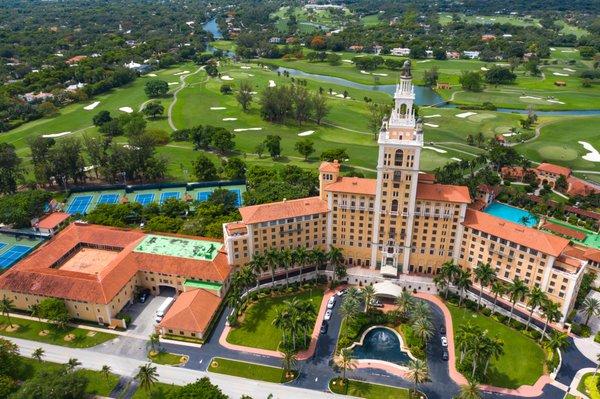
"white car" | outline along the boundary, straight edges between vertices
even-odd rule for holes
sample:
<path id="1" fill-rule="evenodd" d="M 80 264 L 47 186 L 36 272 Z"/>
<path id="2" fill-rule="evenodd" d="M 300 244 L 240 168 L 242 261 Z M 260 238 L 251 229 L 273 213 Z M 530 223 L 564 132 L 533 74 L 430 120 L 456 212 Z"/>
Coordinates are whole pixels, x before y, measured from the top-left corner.
<path id="1" fill-rule="evenodd" d="M 331 318 L 332 312 L 332 310 L 328 309 L 330 310 L 327 310 L 324 316 L 324 320 L 327 321 Z"/>
<path id="2" fill-rule="evenodd" d="M 336 295 L 340 297 L 341 296 L 342 296 L 346 293 L 347 289 L 343 289 L 341 290 L 336 292 Z"/>
<path id="3" fill-rule="evenodd" d="M 335 306 L 335 302 L 336 302 L 335 296 L 332 296 L 329 300 L 327 304 L 327 309 L 331 309 Z"/>
<path id="4" fill-rule="evenodd" d="M 441 343 L 443 347 L 447 347 L 448 346 L 448 342 L 446 337 L 444 336 L 442 337 L 441 338 Z"/>

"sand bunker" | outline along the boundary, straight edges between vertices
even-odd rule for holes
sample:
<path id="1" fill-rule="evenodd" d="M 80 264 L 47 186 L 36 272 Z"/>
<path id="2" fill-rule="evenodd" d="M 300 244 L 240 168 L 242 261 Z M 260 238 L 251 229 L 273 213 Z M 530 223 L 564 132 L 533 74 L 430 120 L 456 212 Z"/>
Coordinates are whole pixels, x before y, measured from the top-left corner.
<path id="1" fill-rule="evenodd" d="M 570 68 L 563 68 L 563 70 L 570 72 L 575 72 L 577 71 Z"/>
<path id="2" fill-rule="evenodd" d="M 353 61 L 349 59 L 343 59 L 342 62 L 351 63 L 353 63 Z"/>
<path id="3" fill-rule="evenodd" d="M 84 110 L 92 110 L 97 107 L 100 103 L 99 101 L 96 101 L 84 107 Z"/>
<path id="4" fill-rule="evenodd" d="M 169 86 L 173 85 L 177 85 L 180 83 L 178 82 L 169 82 L 168 84 Z"/>
<path id="5" fill-rule="evenodd" d="M 58 133 L 52 134 L 47 134 L 41 136 L 44 138 L 56 138 L 61 137 L 72 134 L 72 132 L 71 131 L 67 131 L 65 132 Z"/>
<path id="6" fill-rule="evenodd" d="M 174 74 L 174 76 L 178 76 L 186 74 L 188 74 L 191 72 L 187 70 L 180 72 Z"/>
<path id="7" fill-rule="evenodd" d="M 127 113 L 133 113 L 133 109 L 130 107 L 120 107 L 119 110 L 120 111 Z"/>
<path id="8" fill-rule="evenodd" d="M 307 131 L 303 131 L 305 132 L 298 133 L 298 136 L 307 136 L 311 135 L 316 132 L 313 130 L 309 130 Z"/>
<path id="9" fill-rule="evenodd" d="M 145 76 L 153 77 L 157 77 L 157 75 L 153 73 L 150 73 Z"/>
<path id="10" fill-rule="evenodd" d="M 563 73 L 558 72 L 554 72 L 553 75 L 558 76 L 566 77 L 571 75 Z"/>
<path id="11" fill-rule="evenodd" d="M 223 75 L 222 77 L 221 75 L 221 80 L 230 81 L 234 80 L 233 78 L 227 75 Z"/>
<path id="12" fill-rule="evenodd" d="M 554 100 L 551 99 L 547 100 L 548 102 L 558 104 L 566 104 L 563 102 L 558 100 Z"/>
<path id="13" fill-rule="evenodd" d="M 552 47 L 550 47 L 551 52 L 552 51 L 556 51 L 556 48 Z"/>
<path id="14" fill-rule="evenodd" d="M 259 127 L 255 128 L 240 128 L 234 129 L 234 132 L 253 131 L 258 131 L 262 130 L 262 127 Z"/>
<path id="15" fill-rule="evenodd" d="M 506 137 L 509 137 L 514 136 L 518 133 L 503 133 L 502 135 Z"/>
<path id="16" fill-rule="evenodd" d="M 521 96 L 518 98 L 523 99 L 527 99 L 542 100 L 542 98 L 540 97 L 531 96 L 527 95 L 528 96 Z"/>
<path id="17" fill-rule="evenodd" d="M 432 150 L 439 153 L 447 153 L 447 151 L 445 150 L 430 146 L 424 146 L 423 148 Z"/>
<path id="18" fill-rule="evenodd" d="M 269 80 L 269 87 L 276 87 L 276 85 L 275 81 L 271 80 Z"/>
<path id="19" fill-rule="evenodd" d="M 454 157 L 452 157 L 449 159 L 459 162 L 463 161 L 462 160 L 462 159 Z"/>
<path id="20" fill-rule="evenodd" d="M 244 69 L 251 69 L 251 67 L 249 66 L 242 66 L 239 68 Z"/>
<path id="21" fill-rule="evenodd" d="M 562 53 L 573 53 L 576 51 L 574 50 L 561 50 Z"/>
<path id="22" fill-rule="evenodd" d="M 417 63 L 424 63 L 432 61 L 428 59 L 428 60 L 417 61 Z"/>
<path id="23" fill-rule="evenodd" d="M 442 116 L 439 114 L 433 114 L 435 115 L 431 115 L 423 116 L 423 118 L 438 118 Z"/>
<path id="24" fill-rule="evenodd" d="M 434 128 L 438 128 L 439 126 L 440 125 L 429 123 L 424 123 L 425 126 L 433 127 Z"/>
<path id="25" fill-rule="evenodd" d="M 352 98 L 350 96 L 346 96 L 346 98 L 343 93 L 338 94 L 334 95 L 339 98 L 348 99 L 348 100 Z"/>
<path id="26" fill-rule="evenodd" d="M 600 162 L 600 152 L 591 144 L 587 142 L 583 141 L 578 141 L 578 143 L 582 145 L 587 151 L 589 151 L 586 155 L 582 156 L 582 159 L 593 162 Z"/>
<path id="27" fill-rule="evenodd" d="M 489 69 L 485 67 L 481 67 L 480 70 L 483 71 L 489 71 Z"/>
<path id="28" fill-rule="evenodd" d="M 373 75 L 380 76 L 388 76 L 388 74 L 384 73 L 373 73 Z"/>
<path id="29" fill-rule="evenodd" d="M 254 77 L 255 75 L 248 73 L 247 75 L 250 77 Z"/>
<path id="30" fill-rule="evenodd" d="M 210 107 L 210 110 L 224 110 L 227 108 L 225 107 Z"/>
<path id="31" fill-rule="evenodd" d="M 226 121 L 236 121 L 237 119 L 238 118 L 231 117 L 229 118 L 224 118 L 221 120 Z"/>
<path id="32" fill-rule="evenodd" d="M 455 116 L 459 118 L 463 118 L 463 119 L 473 115 L 474 115 L 478 114 L 474 112 L 463 112 L 465 113 L 456 114 Z"/>
<path id="33" fill-rule="evenodd" d="M 360 70 L 360 72 L 361 74 L 370 75 L 370 72 L 364 71 L 365 70 Z"/>

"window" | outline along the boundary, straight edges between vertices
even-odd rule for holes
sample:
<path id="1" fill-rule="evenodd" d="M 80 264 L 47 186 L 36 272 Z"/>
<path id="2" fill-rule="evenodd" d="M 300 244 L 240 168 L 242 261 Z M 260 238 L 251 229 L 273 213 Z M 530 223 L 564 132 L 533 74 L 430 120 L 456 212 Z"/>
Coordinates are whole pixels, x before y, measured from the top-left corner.
<path id="1" fill-rule="evenodd" d="M 394 166 L 402 166 L 403 162 L 403 151 L 400 149 L 399 149 L 395 151 Z"/>
<path id="2" fill-rule="evenodd" d="M 395 200 L 395 198 L 392 202 L 391 207 L 391 211 L 393 212 L 397 212 L 398 210 L 398 200 Z"/>

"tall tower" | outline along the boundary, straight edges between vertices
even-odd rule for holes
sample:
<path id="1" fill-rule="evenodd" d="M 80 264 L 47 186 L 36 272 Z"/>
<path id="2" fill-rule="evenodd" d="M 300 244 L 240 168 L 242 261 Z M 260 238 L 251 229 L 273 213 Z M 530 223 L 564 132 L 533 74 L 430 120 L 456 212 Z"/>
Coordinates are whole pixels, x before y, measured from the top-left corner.
<path id="1" fill-rule="evenodd" d="M 384 120 L 378 138 L 379 152 L 377 170 L 377 184 L 371 258 L 371 266 L 380 268 L 382 276 L 397 277 L 399 273 L 407 273 L 409 269 L 413 224 L 419 169 L 420 154 L 423 144 L 423 132 L 421 122 L 416 120 L 414 105 L 415 95 L 413 86 L 410 61 L 405 61 L 394 96 L 395 105 L 388 120 Z"/>

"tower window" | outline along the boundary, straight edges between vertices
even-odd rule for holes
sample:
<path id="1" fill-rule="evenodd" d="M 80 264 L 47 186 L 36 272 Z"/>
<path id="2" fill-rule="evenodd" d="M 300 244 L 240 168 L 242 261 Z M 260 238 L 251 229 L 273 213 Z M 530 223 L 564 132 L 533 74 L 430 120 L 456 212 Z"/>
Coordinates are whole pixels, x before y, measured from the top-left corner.
<path id="1" fill-rule="evenodd" d="M 400 149 L 399 149 L 395 151 L 394 166 L 402 166 L 403 164 L 403 151 Z"/>

